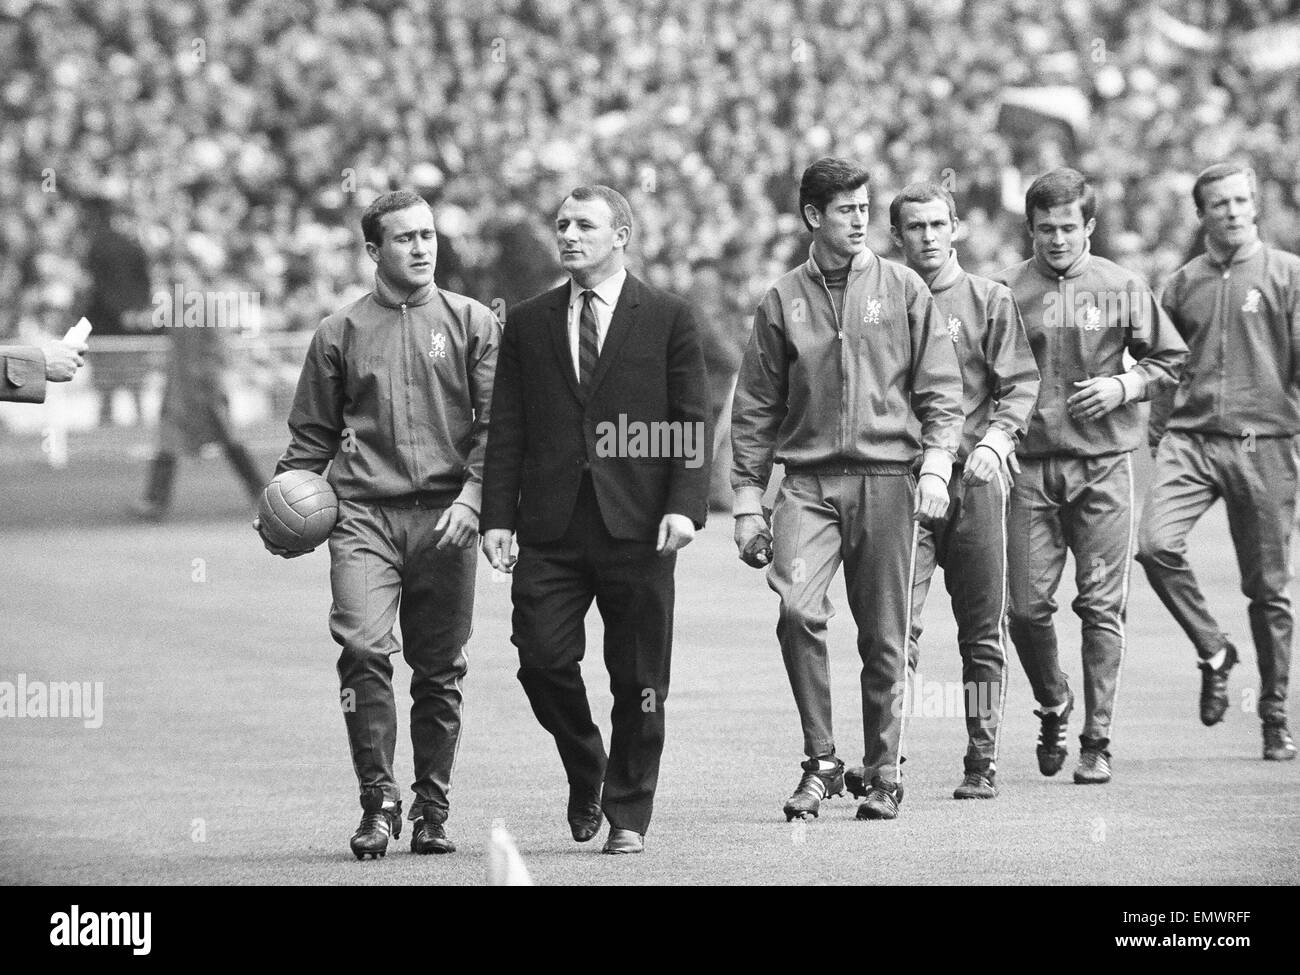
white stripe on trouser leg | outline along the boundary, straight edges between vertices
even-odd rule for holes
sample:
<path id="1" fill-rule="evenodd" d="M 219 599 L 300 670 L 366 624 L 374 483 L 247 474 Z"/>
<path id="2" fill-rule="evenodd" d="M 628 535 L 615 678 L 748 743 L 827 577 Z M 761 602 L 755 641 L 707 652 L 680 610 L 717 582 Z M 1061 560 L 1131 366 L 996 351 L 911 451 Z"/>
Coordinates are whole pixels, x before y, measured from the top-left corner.
<path id="1" fill-rule="evenodd" d="M 1132 464 L 1132 452 L 1124 454 L 1128 483 L 1128 509 L 1129 525 L 1121 579 L 1121 591 L 1119 615 L 1120 645 L 1120 657 L 1116 672 L 1114 690 L 1111 703 L 1111 720 L 1108 729 L 1108 739 L 1113 739 L 1123 664 L 1126 656 L 1126 612 L 1130 578 L 1130 565 L 1133 559 L 1134 536 L 1135 532 L 1134 495 Z"/>
<path id="2" fill-rule="evenodd" d="M 903 632 L 902 668 L 903 674 L 902 688 L 903 694 L 899 717 L 900 725 L 897 750 L 895 758 L 896 782 L 901 783 L 902 774 L 901 770 L 909 695 L 908 649 L 912 622 L 912 592 L 915 579 L 916 555 L 920 523 L 914 520 L 910 552 L 908 577 L 906 589 L 906 607 Z"/>
<path id="3" fill-rule="evenodd" d="M 463 689 L 463 676 L 458 676 L 454 683 L 457 695 L 458 730 L 453 751 L 453 756 L 447 779 L 446 790 L 446 798 L 449 803 L 453 780 L 461 743 L 464 733 L 465 711 Z M 466 659 L 466 670 L 468 670 L 468 656 L 463 645 L 459 653 Z"/>
<path id="4" fill-rule="evenodd" d="M 1008 645 L 1007 618 L 1009 594 L 1007 521 L 1008 513 L 1008 493 L 1000 471 L 996 476 L 1001 505 L 1000 534 L 1001 570 L 1001 597 L 997 622 L 998 643 L 1001 656 L 1002 668 L 998 712 L 998 723 L 994 735 L 991 769 L 996 767 L 1003 721 L 1006 713 L 1006 703 L 1008 691 Z"/>

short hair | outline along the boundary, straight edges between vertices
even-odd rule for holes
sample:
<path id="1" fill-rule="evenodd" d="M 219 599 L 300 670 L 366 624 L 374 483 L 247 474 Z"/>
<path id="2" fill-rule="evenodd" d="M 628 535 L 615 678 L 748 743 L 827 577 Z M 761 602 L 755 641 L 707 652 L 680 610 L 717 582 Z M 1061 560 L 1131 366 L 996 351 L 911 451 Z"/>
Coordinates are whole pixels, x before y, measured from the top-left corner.
<path id="1" fill-rule="evenodd" d="M 901 232 L 901 213 L 903 205 L 907 203 L 924 203 L 934 201 L 943 201 L 947 206 L 950 218 L 954 223 L 957 218 L 955 202 L 950 192 L 939 183 L 927 180 L 910 183 L 891 201 L 889 209 L 890 226 Z"/>
<path id="2" fill-rule="evenodd" d="M 362 215 L 361 224 L 364 240 L 368 243 L 379 245 L 383 243 L 382 217 L 389 213 L 417 206 L 429 206 L 428 202 L 420 195 L 410 190 L 397 190 L 383 194 L 370 203 Z"/>
<path id="3" fill-rule="evenodd" d="M 832 157 L 824 157 L 817 160 L 805 169 L 801 179 L 799 194 L 799 214 L 805 225 L 810 231 L 814 229 L 805 214 L 806 205 L 810 205 L 823 213 L 831 200 L 839 193 L 850 192 L 869 185 L 870 176 L 867 170 L 848 160 Z"/>
<path id="4" fill-rule="evenodd" d="M 631 205 L 623 195 L 611 187 L 599 184 L 577 186 L 566 197 L 581 201 L 597 199 L 603 200 L 610 210 L 614 229 L 625 226 L 629 229 L 629 242 L 634 228 Z"/>
<path id="5" fill-rule="evenodd" d="M 1025 218 L 1032 225 L 1034 210 L 1048 210 L 1053 207 L 1067 205 L 1080 200 L 1082 217 L 1085 223 L 1094 218 L 1097 204 L 1095 190 L 1080 171 L 1065 167 L 1061 167 L 1037 177 L 1030 186 L 1025 196 Z"/>
<path id="6" fill-rule="evenodd" d="M 1255 193 L 1255 175 L 1253 169 L 1243 164 L 1227 162 L 1212 164 L 1200 172 L 1196 178 L 1192 188 L 1192 196 L 1198 213 L 1202 212 L 1204 205 L 1204 188 L 1211 183 L 1218 181 L 1232 175 L 1242 174 L 1247 177 L 1253 197 Z"/>

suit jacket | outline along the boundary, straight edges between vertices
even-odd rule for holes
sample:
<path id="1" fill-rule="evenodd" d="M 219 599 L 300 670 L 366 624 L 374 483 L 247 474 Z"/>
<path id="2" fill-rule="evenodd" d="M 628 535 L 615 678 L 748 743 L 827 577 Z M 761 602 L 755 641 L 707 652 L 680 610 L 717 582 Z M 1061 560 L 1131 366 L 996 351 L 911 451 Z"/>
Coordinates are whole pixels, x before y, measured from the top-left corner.
<path id="1" fill-rule="evenodd" d="M 521 303 L 508 313 L 497 366 L 485 463 L 481 529 L 512 529 L 523 546 L 557 540 L 569 526 L 584 471 L 590 472 L 601 515 L 610 533 L 617 539 L 654 541 L 664 514 L 684 514 L 700 529 L 706 518 L 711 440 L 706 435 L 707 378 L 694 316 L 684 300 L 653 288 L 629 274 L 614 310 L 588 394 L 581 391 L 569 346 L 567 315 L 569 283 Z"/>
<path id="2" fill-rule="evenodd" d="M 0 346 L 0 401 L 12 401 L 38 403 L 44 402 L 46 391 L 46 364 L 43 352 L 37 347 Z"/>

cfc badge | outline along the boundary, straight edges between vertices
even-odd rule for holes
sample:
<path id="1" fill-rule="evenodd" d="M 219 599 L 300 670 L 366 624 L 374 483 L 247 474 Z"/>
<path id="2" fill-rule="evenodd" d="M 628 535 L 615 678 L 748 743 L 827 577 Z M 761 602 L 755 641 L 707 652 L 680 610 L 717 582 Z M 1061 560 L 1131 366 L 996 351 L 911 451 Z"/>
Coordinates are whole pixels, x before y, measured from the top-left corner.
<path id="1" fill-rule="evenodd" d="M 870 298 L 865 301 L 865 313 L 863 319 L 865 324 L 875 325 L 880 323 L 882 306 L 880 298 Z"/>
<path id="2" fill-rule="evenodd" d="M 947 326 L 950 337 L 954 344 L 958 343 L 962 330 L 962 322 L 958 317 L 949 315 Z"/>
<path id="3" fill-rule="evenodd" d="M 1242 311 L 1246 313 L 1256 313 L 1259 311 L 1262 294 L 1258 288 L 1252 288 L 1248 293 L 1245 301 L 1242 307 Z"/>
<path id="4" fill-rule="evenodd" d="M 1089 305 L 1081 311 L 1080 317 L 1081 321 L 1080 324 L 1083 329 L 1089 331 L 1102 329 L 1102 318 L 1101 309 L 1094 305 Z"/>
<path id="5" fill-rule="evenodd" d="M 433 358 L 446 358 L 446 340 L 445 336 L 436 332 L 431 332 L 431 349 L 428 355 Z"/>

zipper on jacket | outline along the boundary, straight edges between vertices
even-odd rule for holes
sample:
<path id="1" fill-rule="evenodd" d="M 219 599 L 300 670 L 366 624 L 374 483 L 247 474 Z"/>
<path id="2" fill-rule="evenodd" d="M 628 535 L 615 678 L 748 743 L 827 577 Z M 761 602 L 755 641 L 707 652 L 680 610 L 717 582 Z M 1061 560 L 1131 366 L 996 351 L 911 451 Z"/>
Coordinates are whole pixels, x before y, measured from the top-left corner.
<path id="1" fill-rule="evenodd" d="M 407 421 L 406 438 L 409 449 L 409 464 L 414 490 L 422 490 L 420 474 L 418 467 L 414 436 L 415 426 L 413 412 L 412 387 L 412 378 L 410 347 L 413 337 L 409 335 L 407 305 L 404 301 L 400 306 L 401 341 L 403 354 L 404 378 L 404 387 Z"/>
<path id="2" fill-rule="evenodd" d="M 1230 286 L 1231 265 L 1229 263 L 1222 275 L 1213 320 L 1219 323 L 1219 341 L 1217 399 L 1214 412 L 1221 419 L 1225 419 L 1226 393 L 1226 375 L 1228 324 L 1227 317 Z M 1220 425 L 1226 429 L 1226 422 Z"/>
<path id="3" fill-rule="evenodd" d="M 1075 309 L 1067 304 L 1065 291 L 1066 283 L 1066 275 L 1058 273 L 1057 282 L 1058 297 L 1063 313 L 1070 316 L 1069 328 L 1065 327 L 1064 319 L 1053 337 L 1052 348 L 1053 374 L 1059 390 L 1058 400 L 1060 407 L 1055 416 L 1054 427 L 1049 434 L 1051 442 L 1058 445 L 1062 443 L 1069 421 L 1069 410 L 1065 402 L 1070 394 L 1070 388 L 1065 385 L 1063 362 L 1063 350 L 1067 333 L 1072 332 L 1080 343 L 1078 323 L 1075 317 Z"/>
<path id="4" fill-rule="evenodd" d="M 849 374 L 846 358 L 843 324 L 825 280 L 819 269 L 818 279 L 829 301 L 836 330 L 839 349 L 842 379 L 839 433 L 840 437 L 839 450 L 842 455 L 847 451 L 848 439 L 847 429 L 849 414 L 848 378 Z M 846 292 L 845 296 L 846 304 L 848 284 L 847 279 L 845 285 Z"/>

